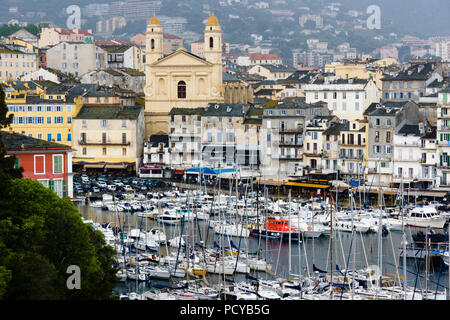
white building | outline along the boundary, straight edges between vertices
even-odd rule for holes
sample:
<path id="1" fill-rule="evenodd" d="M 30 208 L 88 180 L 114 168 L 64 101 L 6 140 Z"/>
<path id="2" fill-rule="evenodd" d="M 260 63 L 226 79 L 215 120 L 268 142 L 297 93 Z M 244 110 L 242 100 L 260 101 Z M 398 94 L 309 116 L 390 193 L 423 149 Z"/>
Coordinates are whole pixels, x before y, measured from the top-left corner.
<path id="1" fill-rule="evenodd" d="M 47 66 L 65 73 L 70 73 L 78 77 L 79 76 L 93 70 L 106 68 L 107 64 L 107 54 L 105 50 L 92 43 L 76 43 L 62 42 L 47 50 Z"/>
<path id="2" fill-rule="evenodd" d="M 328 81 L 324 79 L 317 80 L 310 84 L 305 85 L 303 89 L 306 99 L 306 103 L 314 103 L 320 101 L 326 102 L 330 111 L 340 119 L 351 120 L 363 119 L 363 114 L 366 109 L 371 103 L 380 101 L 380 93 L 374 81 L 370 79 L 356 79 L 340 79 L 332 81 Z"/>

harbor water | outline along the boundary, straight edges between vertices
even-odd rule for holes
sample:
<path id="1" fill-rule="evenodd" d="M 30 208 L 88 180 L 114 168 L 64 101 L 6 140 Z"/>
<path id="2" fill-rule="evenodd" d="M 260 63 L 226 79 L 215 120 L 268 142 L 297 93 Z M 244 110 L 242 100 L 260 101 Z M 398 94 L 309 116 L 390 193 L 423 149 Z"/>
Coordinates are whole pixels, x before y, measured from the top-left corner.
<path id="1" fill-rule="evenodd" d="M 272 274 L 265 272 L 251 273 L 252 276 L 262 279 L 273 279 L 274 277 L 293 278 L 298 274 L 309 275 L 314 273 L 314 267 L 328 272 L 333 265 L 335 274 L 337 269 L 357 269 L 382 266 L 381 273 L 399 277 L 403 277 L 403 259 L 401 255 L 402 231 L 392 231 L 381 235 L 381 255 L 378 247 L 379 239 L 379 233 L 356 233 L 352 240 L 352 232 L 333 231 L 333 238 L 323 235 L 318 238 L 304 238 L 300 243 L 296 240 L 291 240 L 291 247 L 288 240 L 283 241 L 266 239 L 255 236 L 247 238 L 231 237 L 234 245 L 249 252 L 259 252 L 259 256 L 272 264 Z M 162 228 L 165 232 L 168 240 L 179 236 L 181 225 L 161 225 L 157 222 L 146 217 L 140 217 L 136 214 L 116 213 L 78 203 L 77 207 L 84 218 L 99 223 L 110 223 L 113 227 L 115 220 L 125 233 L 132 229 L 148 230 L 156 226 Z M 409 286 L 420 288 L 426 287 L 430 290 L 448 290 L 448 270 L 439 258 L 434 258 L 429 260 L 427 273 L 425 259 L 407 258 L 407 282 Z M 184 223 L 183 235 L 188 235 L 190 243 L 199 243 L 203 241 L 211 248 L 215 242 L 228 246 L 228 240 L 221 235 L 215 234 L 213 229 L 208 227 L 208 221 L 194 221 Z M 168 281 L 158 280 L 151 280 L 147 282 L 128 281 L 119 283 L 115 291 L 119 293 L 135 292 L 140 293 L 147 291 L 152 287 L 160 287 L 169 286 Z M 215 283 L 223 281 L 222 276 L 207 273 L 206 278 L 209 283 Z M 407 227 L 406 231 L 408 239 L 414 234 L 423 229 Z M 235 273 L 234 276 L 225 276 L 238 281 L 245 279 L 245 275 Z M 167 251 L 175 248 L 160 247 L 160 254 L 164 256 Z M 435 231 L 443 233 L 443 229 Z"/>

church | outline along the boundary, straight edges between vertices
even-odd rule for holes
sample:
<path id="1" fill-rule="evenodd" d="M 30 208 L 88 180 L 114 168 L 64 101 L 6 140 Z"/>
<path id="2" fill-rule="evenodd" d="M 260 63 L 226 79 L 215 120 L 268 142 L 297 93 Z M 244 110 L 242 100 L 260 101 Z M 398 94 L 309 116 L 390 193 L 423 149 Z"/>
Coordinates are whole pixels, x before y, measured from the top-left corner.
<path id="1" fill-rule="evenodd" d="M 151 18 L 147 26 L 146 35 L 146 66 L 145 105 L 146 138 L 156 134 L 168 134 L 168 127 L 169 113 L 172 108 L 192 108 L 205 107 L 210 103 L 224 103 L 224 92 L 222 56 L 222 29 L 216 16 L 210 16 L 206 23 L 204 34 L 204 58 L 195 55 L 182 48 L 171 54 L 164 56 L 163 51 L 163 31 L 159 20 L 155 17 Z"/>

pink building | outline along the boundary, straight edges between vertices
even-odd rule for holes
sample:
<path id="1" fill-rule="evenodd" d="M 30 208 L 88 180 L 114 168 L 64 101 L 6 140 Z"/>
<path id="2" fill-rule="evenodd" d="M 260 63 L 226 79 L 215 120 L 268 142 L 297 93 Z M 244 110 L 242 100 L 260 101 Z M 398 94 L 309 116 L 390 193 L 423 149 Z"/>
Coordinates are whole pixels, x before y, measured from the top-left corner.
<path id="1" fill-rule="evenodd" d="M 91 30 L 86 31 L 77 29 L 70 30 L 72 29 L 54 28 L 43 28 L 40 35 L 39 44 L 39 48 L 50 47 L 58 44 L 62 42 L 73 42 L 86 43 L 94 41 L 94 36 Z"/>

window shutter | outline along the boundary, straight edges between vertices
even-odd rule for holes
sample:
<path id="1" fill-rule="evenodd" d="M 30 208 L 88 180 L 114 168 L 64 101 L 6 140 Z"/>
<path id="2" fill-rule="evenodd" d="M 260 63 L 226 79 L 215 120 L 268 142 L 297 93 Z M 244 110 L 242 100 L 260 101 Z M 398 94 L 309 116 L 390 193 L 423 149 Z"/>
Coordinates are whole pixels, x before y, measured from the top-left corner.
<path id="1" fill-rule="evenodd" d="M 67 196 L 67 184 L 66 180 L 63 180 L 63 197 Z"/>
<path id="2" fill-rule="evenodd" d="M 17 169 L 19 168 L 19 157 L 17 156 L 15 156 L 16 160 L 15 158 L 15 163 L 14 168 Z"/>
<path id="3" fill-rule="evenodd" d="M 55 181 L 51 180 L 49 182 L 49 187 L 53 192 L 54 190 L 54 182 Z"/>

